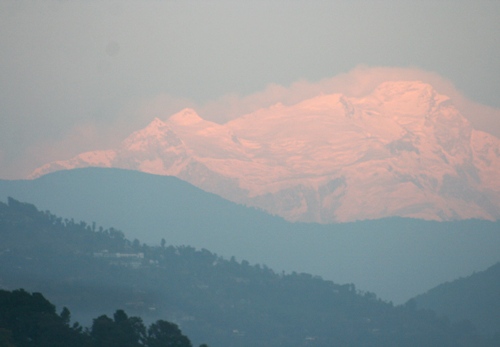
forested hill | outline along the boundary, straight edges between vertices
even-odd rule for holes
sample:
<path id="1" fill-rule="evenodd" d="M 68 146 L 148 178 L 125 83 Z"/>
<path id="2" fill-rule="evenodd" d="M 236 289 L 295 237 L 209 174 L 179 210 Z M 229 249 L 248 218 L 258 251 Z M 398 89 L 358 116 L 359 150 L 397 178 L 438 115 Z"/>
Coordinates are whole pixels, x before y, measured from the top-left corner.
<path id="1" fill-rule="evenodd" d="M 188 246 L 176 247 L 168 246 L 169 239 L 154 247 L 126 239 L 120 231 L 59 218 L 48 212 L 38 211 L 35 206 L 8 198 L 8 204 L 0 203 L 0 285 L 6 289 L 24 288 L 29 291 L 41 292 L 59 307 L 66 306 L 73 312 L 75 319 L 85 322 L 103 313 L 110 313 L 120 308 L 149 322 L 159 319 L 173 321 L 197 344 L 204 342 L 211 346 L 230 347 L 251 346 L 409 346 L 489 346 L 492 342 L 480 337 L 473 326 L 465 322 L 450 324 L 447 319 L 439 319 L 432 311 L 416 309 L 411 305 L 397 307 L 377 299 L 373 293 L 359 293 L 352 284 L 340 285 L 303 273 L 277 273 L 263 265 L 252 265 L 245 261 L 223 259 L 207 250 L 197 250 Z"/>
<path id="2" fill-rule="evenodd" d="M 22 289 L 11 291 L 0 290 L 0 346 L 5 347 L 141 347 L 173 346 L 180 347 L 193 347 L 190 341 L 175 324 L 160 319 L 146 328 L 140 317 L 130 317 L 122 310 L 117 310 L 111 318 L 106 315 L 102 315 L 94 319 L 91 327 L 84 330 L 78 323 L 70 324 L 71 313 L 66 307 L 62 309 L 60 314 L 56 313 L 55 306 L 39 293 L 29 293 Z M 204 344 L 199 347 L 209 347 Z"/>
<path id="3" fill-rule="evenodd" d="M 439 314 L 445 315 L 455 321 L 466 319 L 471 320 L 483 334 L 498 334 L 500 346 L 500 263 L 497 263 L 486 270 L 478 272 L 466 277 L 442 284 L 424 294 L 417 296 L 415 300 L 418 307 L 433 309 Z"/>

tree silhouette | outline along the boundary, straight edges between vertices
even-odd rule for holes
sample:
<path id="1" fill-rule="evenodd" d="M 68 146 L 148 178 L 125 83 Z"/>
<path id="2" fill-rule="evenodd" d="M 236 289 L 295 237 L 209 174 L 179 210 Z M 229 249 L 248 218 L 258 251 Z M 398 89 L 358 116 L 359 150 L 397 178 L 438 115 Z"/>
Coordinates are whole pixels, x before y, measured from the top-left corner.
<path id="1" fill-rule="evenodd" d="M 85 346 L 86 337 L 76 330 L 71 328 L 68 323 L 69 314 L 69 310 L 63 310 L 64 315 L 60 316 L 56 314 L 54 305 L 44 298 L 42 294 L 38 293 L 30 294 L 21 289 L 10 292 L 0 290 L 0 346 L 37 347 L 80 346 Z"/>
<path id="2" fill-rule="evenodd" d="M 182 333 L 176 324 L 172 323 L 163 320 L 159 320 L 155 323 L 154 323 L 149 327 L 148 332 L 147 347 L 192 347 L 190 340 L 185 336 Z"/>

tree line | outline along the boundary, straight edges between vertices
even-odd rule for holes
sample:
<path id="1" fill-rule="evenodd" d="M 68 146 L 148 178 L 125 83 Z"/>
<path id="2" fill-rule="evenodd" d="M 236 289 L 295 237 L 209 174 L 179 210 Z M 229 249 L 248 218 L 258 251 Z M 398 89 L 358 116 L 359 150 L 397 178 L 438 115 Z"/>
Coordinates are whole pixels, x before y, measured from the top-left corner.
<path id="1" fill-rule="evenodd" d="M 64 347 L 68 346 L 79 347 L 192 347 L 191 341 L 184 335 L 176 324 L 163 320 L 158 320 L 147 327 L 140 317 L 128 316 L 123 309 L 116 310 L 112 318 L 106 315 L 102 315 L 94 319 L 90 328 L 84 328 L 78 323 L 71 324 L 71 314 L 68 308 L 64 307 L 58 315 L 55 306 L 40 293 L 30 293 L 22 289 L 12 291 L 0 290 L 0 347 Z M 199 347 L 209 347 L 204 344 Z"/>

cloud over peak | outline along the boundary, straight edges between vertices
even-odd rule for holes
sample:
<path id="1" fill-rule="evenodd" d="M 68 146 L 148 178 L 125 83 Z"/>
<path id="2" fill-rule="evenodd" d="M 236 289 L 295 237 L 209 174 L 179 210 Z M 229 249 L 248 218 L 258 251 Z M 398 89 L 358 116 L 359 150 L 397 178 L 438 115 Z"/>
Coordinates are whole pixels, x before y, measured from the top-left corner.
<path id="1" fill-rule="evenodd" d="M 448 95 L 455 105 L 473 125 L 476 129 L 488 132 L 500 138 L 500 109 L 479 104 L 469 99 L 448 80 L 436 73 L 414 68 L 386 67 L 375 67 L 359 66 L 349 72 L 314 82 L 303 80 L 295 82 L 288 87 L 275 84 L 270 84 L 265 90 L 244 96 L 229 94 L 218 99 L 199 106 L 199 114 L 205 119 L 220 123 L 224 123 L 230 120 L 255 111 L 261 108 L 266 108 L 279 103 L 289 106 L 318 95 L 339 93 L 349 97 L 363 97 L 371 93 L 384 82 L 393 81 L 409 81 L 413 83 L 417 80 L 430 85 L 440 94 Z"/>

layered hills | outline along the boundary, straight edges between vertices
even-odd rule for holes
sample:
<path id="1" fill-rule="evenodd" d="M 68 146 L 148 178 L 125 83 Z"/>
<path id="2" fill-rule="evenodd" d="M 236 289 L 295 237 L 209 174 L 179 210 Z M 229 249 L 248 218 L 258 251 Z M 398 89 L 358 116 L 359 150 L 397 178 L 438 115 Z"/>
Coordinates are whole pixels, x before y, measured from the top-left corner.
<path id="1" fill-rule="evenodd" d="M 4 266 L 0 267 L 0 285 L 10 290 L 21 287 L 31 291 L 40 291 L 58 306 L 70 308 L 74 318 L 86 325 L 98 314 L 108 314 L 120 308 L 149 322 L 160 319 L 173 321 L 197 343 L 204 340 L 211 346 L 229 347 L 260 346 L 429 346 L 497 346 L 488 336 L 480 337 L 472 323 L 452 323 L 428 310 L 418 310 L 412 305 L 396 306 L 378 299 L 374 293 L 358 292 L 353 284 L 342 285 L 303 273 L 278 273 L 267 267 L 223 258 L 206 250 L 170 246 L 168 240 L 155 247 L 126 239 L 121 231 L 112 228 L 108 229 L 39 211 L 35 206 L 8 198 L 8 204 L 0 203 L 0 260 Z M 115 328 L 111 319 L 101 316 L 93 321 L 89 338 L 95 344 L 53 343 L 71 337 L 64 329 L 54 330 L 65 320 L 67 328 L 70 318 L 68 309 L 63 309 L 60 317 L 55 317 L 55 308 L 39 294 L 33 294 L 39 306 L 22 291 L 15 291 L 16 300 L 1 301 L 0 325 L 3 329 L 0 340 L 9 345 L 11 331 L 14 338 L 27 335 L 25 346 L 84 345 L 156 346 L 155 340 L 173 339 L 178 329 L 164 329 L 162 335 L 148 329 L 147 339 L 134 338 L 142 343 L 126 343 L 124 338 L 134 334 L 145 337 L 146 331 L 140 318 L 133 319 L 127 330 Z M 127 317 L 123 311 L 115 311 L 115 323 L 126 321 Z M 82 333 L 81 327 L 73 325 L 74 332 Z M 0 294 L 3 299 L 9 294 L 2 290 Z M 191 346 L 177 341 L 176 346 Z"/>
<path id="2" fill-rule="evenodd" d="M 367 96 L 356 98 L 338 94 L 320 95 L 291 106 L 279 104 L 245 115 L 224 124 L 218 124 L 202 119 L 193 109 L 185 109 L 165 120 L 156 118 L 147 127 L 132 134 L 117 148 L 80 154 L 72 159 L 50 163 L 34 171 L 32 178 L 58 170 L 93 166 L 132 169 L 154 174 L 175 176 L 205 190 L 235 202 L 259 208 L 292 221 L 330 223 L 398 216 L 442 221 L 475 218 L 497 220 L 500 215 L 500 140 L 490 134 L 475 130 L 447 96 L 438 94 L 430 85 L 417 81 L 394 81 L 381 84 Z"/>
<path id="3" fill-rule="evenodd" d="M 231 255 L 255 263 L 265 264 L 276 270 L 307 272 L 340 283 L 355 283 L 360 290 L 375 292 L 383 299 L 401 303 L 441 283 L 485 269 L 500 260 L 500 221 L 474 220 L 440 222 L 396 217 L 374 220 L 322 225 L 313 223 L 292 223 L 258 210 L 233 203 L 214 194 L 208 193 L 172 176 L 153 175 L 131 170 L 100 168 L 84 168 L 54 172 L 34 180 L 0 181 L 0 200 L 5 201 L 10 196 L 23 201 L 31 201 L 43 210 L 49 210 L 64 218 L 86 221 L 107 227 L 114 227 L 123 231 L 126 237 L 157 245 L 164 239 L 174 245 L 188 245 L 200 249 L 205 248 L 229 259 Z"/>

